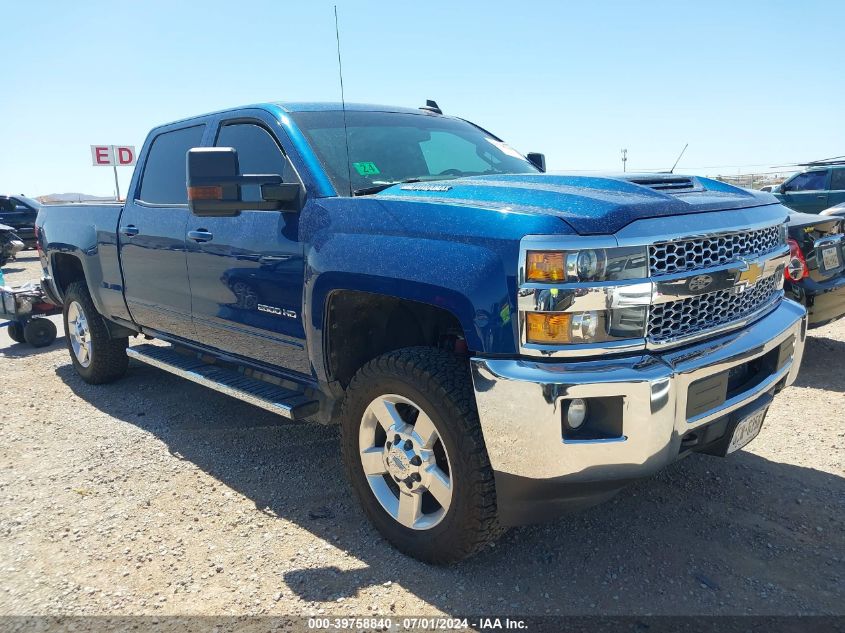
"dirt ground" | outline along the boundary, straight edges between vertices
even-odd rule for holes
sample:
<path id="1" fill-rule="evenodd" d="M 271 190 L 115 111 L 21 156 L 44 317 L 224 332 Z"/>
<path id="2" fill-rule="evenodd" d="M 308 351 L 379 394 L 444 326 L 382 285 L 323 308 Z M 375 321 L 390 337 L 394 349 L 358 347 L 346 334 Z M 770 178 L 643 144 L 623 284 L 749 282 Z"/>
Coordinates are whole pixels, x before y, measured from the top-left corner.
<path id="1" fill-rule="evenodd" d="M 628 489 L 607 504 L 548 524 L 511 530 L 495 547 L 451 569 L 431 567 L 404 557 L 381 540 L 352 499 L 342 474 L 336 428 L 288 423 L 264 411 L 134 362 L 126 379 L 100 388 L 84 384 L 71 368 L 63 337 L 43 350 L 13 343 L 0 328 L 0 614 L 214 614 L 355 615 L 492 614 L 845 614 L 845 471 L 845 321 L 812 331 L 798 383 L 776 399 L 760 437 L 729 459 L 695 455 Z M 7 284 L 38 278 L 38 264 L 33 251 L 5 267 Z"/>

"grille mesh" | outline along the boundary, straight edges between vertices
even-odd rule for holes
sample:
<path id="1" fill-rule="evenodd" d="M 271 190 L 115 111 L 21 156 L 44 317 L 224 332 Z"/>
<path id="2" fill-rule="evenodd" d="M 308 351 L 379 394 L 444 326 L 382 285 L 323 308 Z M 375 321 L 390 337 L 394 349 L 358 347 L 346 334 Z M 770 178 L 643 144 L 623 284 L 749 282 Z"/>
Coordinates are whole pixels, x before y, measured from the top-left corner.
<path id="1" fill-rule="evenodd" d="M 771 226 L 763 229 L 726 233 L 711 237 L 688 239 L 654 244 L 650 248 L 650 269 L 653 276 L 663 275 L 720 265 L 734 260 L 739 257 L 756 256 L 769 252 L 782 244 L 782 236 L 779 226 Z"/>
<path id="2" fill-rule="evenodd" d="M 772 300 L 779 291 L 776 284 L 777 275 L 772 275 L 759 281 L 755 286 L 743 292 L 736 293 L 735 289 L 726 289 L 652 306 L 648 326 L 648 337 L 653 341 L 659 342 L 693 334 L 719 326 L 745 317 Z"/>

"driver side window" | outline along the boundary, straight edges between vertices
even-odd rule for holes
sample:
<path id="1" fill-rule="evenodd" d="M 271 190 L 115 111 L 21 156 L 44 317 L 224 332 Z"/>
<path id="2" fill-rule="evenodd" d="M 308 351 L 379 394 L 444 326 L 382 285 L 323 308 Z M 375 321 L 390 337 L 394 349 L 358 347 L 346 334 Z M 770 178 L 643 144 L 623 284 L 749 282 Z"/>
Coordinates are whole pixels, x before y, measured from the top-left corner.
<path id="1" fill-rule="evenodd" d="M 219 147 L 231 147 L 237 150 L 240 174 L 280 174 L 285 183 L 298 182 L 298 178 L 291 164 L 271 134 L 261 126 L 249 123 L 238 123 L 223 126 L 220 130 L 215 145 Z M 257 201 L 261 199 L 260 189 L 259 185 L 242 186 L 242 195 L 244 200 Z"/>
<path id="2" fill-rule="evenodd" d="M 788 183 L 788 192 L 799 191 L 803 191 L 824 190 L 826 181 L 827 171 L 813 171 L 800 174 Z"/>

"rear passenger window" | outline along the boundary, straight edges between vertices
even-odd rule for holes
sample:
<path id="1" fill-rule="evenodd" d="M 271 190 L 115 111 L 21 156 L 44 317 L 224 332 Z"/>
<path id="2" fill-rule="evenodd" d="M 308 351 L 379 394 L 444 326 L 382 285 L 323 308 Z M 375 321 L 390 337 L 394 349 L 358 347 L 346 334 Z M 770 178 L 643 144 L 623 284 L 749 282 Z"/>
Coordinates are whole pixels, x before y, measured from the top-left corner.
<path id="1" fill-rule="evenodd" d="M 831 183 L 830 190 L 845 190 L 845 168 L 839 168 L 833 170 L 831 176 Z"/>
<path id="2" fill-rule="evenodd" d="M 277 174 L 282 176 L 283 182 L 297 182 L 297 177 L 292 167 L 272 135 L 259 125 L 240 123 L 225 126 L 221 128 L 215 146 L 220 147 L 231 147 L 237 150 L 240 174 Z M 242 199 L 248 201 L 255 201 L 260 200 L 260 186 L 256 185 L 242 186 Z"/>
<path id="3" fill-rule="evenodd" d="M 154 139 L 146 160 L 139 197 L 140 201 L 156 204 L 187 204 L 186 169 L 186 155 L 189 149 L 201 146 L 204 126 L 200 125 L 160 134 Z"/>

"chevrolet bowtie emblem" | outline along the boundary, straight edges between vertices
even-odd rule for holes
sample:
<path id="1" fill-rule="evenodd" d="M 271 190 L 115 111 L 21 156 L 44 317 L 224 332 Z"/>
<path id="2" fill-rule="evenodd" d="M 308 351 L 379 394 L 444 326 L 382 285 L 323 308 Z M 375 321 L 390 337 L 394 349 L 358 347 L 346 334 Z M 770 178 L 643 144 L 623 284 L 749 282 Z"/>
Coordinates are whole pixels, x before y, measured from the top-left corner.
<path id="1" fill-rule="evenodd" d="M 741 272 L 736 281 L 737 285 L 754 286 L 762 275 L 763 271 L 762 266 L 757 263 L 748 263 L 747 268 Z"/>

